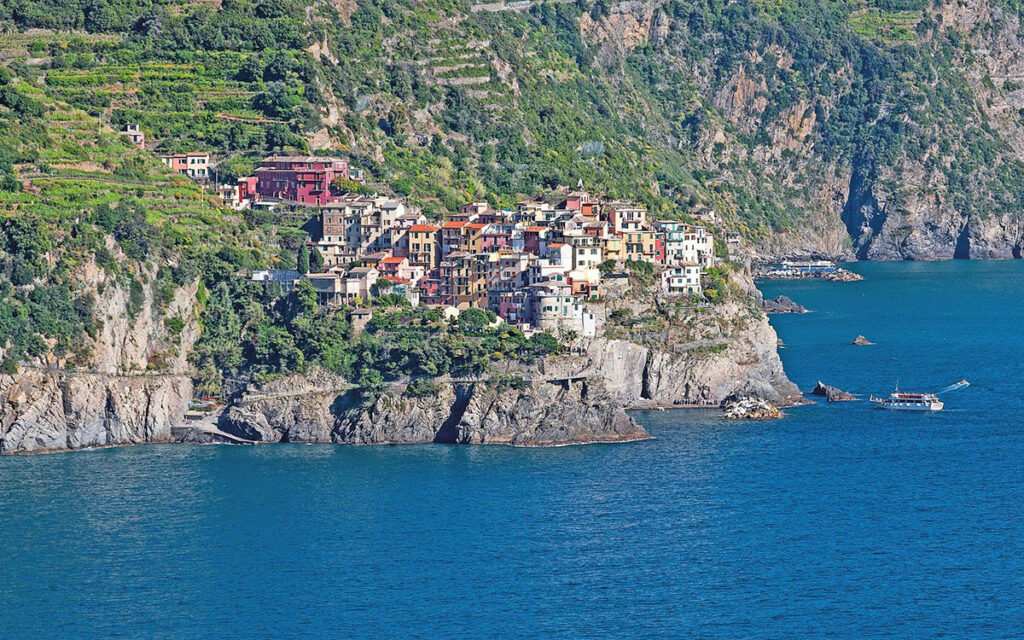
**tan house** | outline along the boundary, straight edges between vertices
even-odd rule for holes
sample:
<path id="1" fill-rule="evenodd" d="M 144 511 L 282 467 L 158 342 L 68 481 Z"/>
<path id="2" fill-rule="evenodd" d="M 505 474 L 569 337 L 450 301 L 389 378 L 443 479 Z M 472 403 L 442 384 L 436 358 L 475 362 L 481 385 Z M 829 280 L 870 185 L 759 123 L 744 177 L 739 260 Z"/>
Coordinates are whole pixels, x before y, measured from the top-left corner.
<path id="1" fill-rule="evenodd" d="M 440 243 L 440 227 L 429 225 L 413 225 L 407 233 L 408 241 L 408 256 L 411 264 L 423 266 L 429 270 L 437 267 L 440 261 L 441 250 Z"/>

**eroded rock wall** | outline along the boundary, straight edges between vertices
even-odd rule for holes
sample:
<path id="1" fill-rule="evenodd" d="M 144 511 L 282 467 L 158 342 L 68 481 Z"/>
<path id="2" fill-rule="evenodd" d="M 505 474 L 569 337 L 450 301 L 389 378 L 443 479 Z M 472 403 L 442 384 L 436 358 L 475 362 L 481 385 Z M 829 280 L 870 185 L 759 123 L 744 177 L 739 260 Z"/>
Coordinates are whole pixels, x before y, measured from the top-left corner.
<path id="1" fill-rule="evenodd" d="M 0 454 L 39 452 L 123 444 L 171 442 L 171 426 L 182 423 L 184 412 L 192 395 L 192 382 L 187 376 L 113 376 L 91 373 L 46 372 L 24 368 L 18 375 L 0 375 Z"/>
<path id="2" fill-rule="evenodd" d="M 647 432 L 629 417 L 605 387 L 603 378 L 592 378 L 558 382 L 530 381 L 517 388 L 493 383 L 439 384 L 436 393 L 425 397 L 408 397 L 404 385 L 394 385 L 370 399 L 356 389 L 340 383 L 298 393 L 288 393 L 287 386 L 244 400 L 224 413 L 219 425 L 222 430 L 236 436 L 262 442 L 331 442 L 349 444 L 412 444 L 438 442 L 456 444 L 505 444 L 525 446 L 544 446 L 598 442 L 619 442 L 649 438 Z"/>

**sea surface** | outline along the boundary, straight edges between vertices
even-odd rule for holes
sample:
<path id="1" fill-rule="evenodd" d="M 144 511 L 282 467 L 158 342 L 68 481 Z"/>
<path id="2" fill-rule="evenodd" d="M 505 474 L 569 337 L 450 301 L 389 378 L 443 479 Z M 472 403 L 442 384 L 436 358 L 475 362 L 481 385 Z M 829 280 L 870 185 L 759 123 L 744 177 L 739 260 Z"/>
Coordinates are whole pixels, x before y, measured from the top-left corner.
<path id="1" fill-rule="evenodd" d="M 1022 638 L 1024 626 L 1024 263 L 948 263 L 852 264 L 866 279 L 859 283 L 773 282 L 764 285 L 767 295 L 786 293 L 812 313 L 772 318 L 787 347 L 780 352 L 791 378 L 807 391 L 819 379 L 857 394 L 886 393 L 898 382 L 905 390 L 936 390 L 965 377 L 973 386 L 946 395 L 948 410 L 934 415 L 888 413 L 862 403 L 818 404 L 792 409 L 778 422 L 727 422 L 707 411 L 663 411 L 637 414 L 657 439 L 641 443 L 540 449 L 442 446 L 352 448 L 328 445 L 220 446 L 151 446 L 0 459 L 0 638 Z M 858 333 L 878 344 L 867 348 L 849 345 Z"/>

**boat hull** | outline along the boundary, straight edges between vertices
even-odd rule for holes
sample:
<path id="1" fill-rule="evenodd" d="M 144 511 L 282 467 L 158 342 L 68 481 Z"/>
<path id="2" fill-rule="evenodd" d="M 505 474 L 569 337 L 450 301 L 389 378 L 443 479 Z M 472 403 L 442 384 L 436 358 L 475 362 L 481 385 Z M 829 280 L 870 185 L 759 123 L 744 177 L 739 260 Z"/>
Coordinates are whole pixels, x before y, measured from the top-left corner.
<path id="1" fill-rule="evenodd" d="M 921 412 L 936 411 L 941 411 L 945 404 L 941 402 L 921 403 L 910 403 L 888 402 L 876 402 L 876 406 L 882 409 L 896 411 L 917 411 Z"/>

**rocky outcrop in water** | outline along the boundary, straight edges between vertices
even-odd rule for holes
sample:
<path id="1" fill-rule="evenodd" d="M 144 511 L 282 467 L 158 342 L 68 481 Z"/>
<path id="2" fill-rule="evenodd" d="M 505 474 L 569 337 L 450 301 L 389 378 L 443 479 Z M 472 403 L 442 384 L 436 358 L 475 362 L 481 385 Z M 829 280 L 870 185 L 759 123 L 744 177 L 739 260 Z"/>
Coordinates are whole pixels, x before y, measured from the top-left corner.
<path id="1" fill-rule="evenodd" d="M 753 397 L 731 397 L 723 403 L 723 417 L 727 419 L 742 419 L 761 420 L 778 419 L 782 417 L 781 411 L 775 406 L 764 399 Z"/>
<path id="2" fill-rule="evenodd" d="M 778 338 L 767 317 L 751 297 L 726 301 L 708 309 L 695 309 L 672 321 L 663 329 L 625 339 L 612 336 L 592 340 L 587 350 L 585 363 L 575 370 L 604 377 L 609 391 L 616 400 L 626 406 L 635 408 L 698 405 L 718 406 L 725 398 L 736 393 L 763 398 L 776 404 L 788 404 L 801 398 L 799 389 L 787 378 L 777 351 Z M 738 283 L 747 285 L 753 292 L 753 283 L 743 278 L 749 274 L 737 274 Z M 564 360 L 554 364 L 569 368 L 574 366 L 571 361 Z M 545 362 L 545 372 L 555 368 Z"/>
<path id="3" fill-rule="evenodd" d="M 348 444 L 412 444 L 436 442 L 458 444 L 504 444 L 524 446 L 546 446 L 595 442 L 621 442 L 650 438 L 649 434 L 624 412 L 621 406 L 609 395 L 600 377 L 555 382 L 535 381 L 513 386 L 497 383 L 438 384 L 436 392 L 424 397 L 408 397 L 405 385 L 394 385 L 370 396 L 340 379 L 311 390 L 302 379 L 290 378 L 277 383 L 239 402 L 224 413 L 218 425 L 222 431 L 244 439 L 262 442 L 330 442 Z M 303 386 L 299 392 L 294 392 L 294 385 Z"/>
<path id="4" fill-rule="evenodd" d="M 762 306 L 766 313 L 806 313 L 808 309 L 796 303 L 791 299 L 784 295 L 780 295 L 773 299 L 763 299 Z"/>
<path id="5" fill-rule="evenodd" d="M 851 343 L 852 345 L 859 346 L 869 346 L 875 344 L 862 335 L 858 335 Z"/>
<path id="6" fill-rule="evenodd" d="M 828 402 L 847 401 L 855 401 L 856 397 L 833 386 L 827 385 L 820 381 L 810 393 L 816 396 L 825 397 Z"/>

